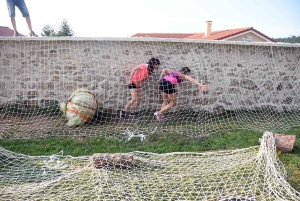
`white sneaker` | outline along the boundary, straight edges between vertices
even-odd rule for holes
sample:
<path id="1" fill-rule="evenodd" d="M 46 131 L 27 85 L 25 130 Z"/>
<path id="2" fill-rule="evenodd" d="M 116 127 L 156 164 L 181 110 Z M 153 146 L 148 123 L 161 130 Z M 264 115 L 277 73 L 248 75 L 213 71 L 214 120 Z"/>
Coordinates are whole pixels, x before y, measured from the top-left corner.
<path id="1" fill-rule="evenodd" d="M 163 117 L 161 114 L 160 115 L 158 111 L 154 113 L 154 114 L 159 122 L 160 121 L 164 118 Z"/>

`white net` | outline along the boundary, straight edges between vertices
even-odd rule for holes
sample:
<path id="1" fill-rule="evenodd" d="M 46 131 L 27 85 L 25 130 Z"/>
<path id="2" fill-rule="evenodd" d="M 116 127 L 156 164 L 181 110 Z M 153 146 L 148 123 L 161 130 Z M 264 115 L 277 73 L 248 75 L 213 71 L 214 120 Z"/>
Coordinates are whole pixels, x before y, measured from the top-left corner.
<path id="1" fill-rule="evenodd" d="M 295 191 L 287 182 L 285 169 L 276 156 L 275 139 L 272 133 L 266 131 L 261 140 L 260 146 L 231 151 L 221 151 L 202 153 L 174 153 L 160 154 L 140 152 L 135 152 L 123 154 L 98 155 L 77 157 L 65 156 L 61 153 L 50 156 L 30 156 L 11 152 L 2 148 L 0 154 L 0 188 L 1 200 L 120 200 L 210 200 L 234 201 L 241 200 L 246 201 L 263 200 L 267 201 L 284 200 L 300 200 L 300 193 Z"/>
<path id="2" fill-rule="evenodd" d="M 300 46 L 287 44 L 260 43 L 212 42 L 187 40 L 121 39 L 41 38 L 18 38 L 14 39 L 0 38 L 0 137 L 6 139 L 26 139 L 38 137 L 57 136 L 101 136 L 122 139 L 135 135 L 148 135 L 158 133 L 176 133 L 195 137 L 199 137 L 221 131 L 226 131 L 234 129 L 249 129 L 263 132 L 267 130 L 279 133 L 283 133 L 292 127 L 299 125 L 299 74 Z M 199 92 L 199 87 L 191 82 L 186 81 L 177 85 L 177 105 L 167 112 L 164 121 L 158 122 L 153 113 L 159 110 L 163 101 L 157 80 L 162 69 L 166 67 L 179 71 L 184 65 L 191 69 L 191 76 L 201 82 L 210 86 L 208 94 Z M 142 85 L 142 100 L 137 109 L 140 117 L 132 118 L 127 111 L 125 119 L 120 119 L 119 111 L 123 109 L 131 97 L 127 84 L 131 70 L 142 63 L 146 63 L 152 56 L 161 60 L 161 66 Z M 73 113 L 78 116 L 77 109 L 89 108 L 88 114 L 71 121 L 72 114 L 65 111 L 70 117 L 66 117 L 60 110 L 60 104 L 67 104 L 73 101 L 75 109 Z M 94 98 L 86 101 L 75 100 L 71 100 L 71 95 L 79 88 L 86 88 Z M 72 106 L 64 105 L 63 108 L 72 110 Z"/>
<path id="3" fill-rule="evenodd" d="M 0 38 L 0 139 L 5 140 L 60 136 L 105 137 L 124 140 L 134 137 L 146 138 L 150 135 L 171 133 L 197 138 L 223 131 L 229 131 L 238 129 L 277 133 L 283 133 L 300 123 L 299 75 L 300 46 L 287 44 L 219 42 L 206 41 L 153 39 L 132 39 L 28 38 Z M 6 150 L 1 147 L 0 162 L 0 193 L 3 200 L 168 200 L 299 200 L 299 193 L 292 189 L 286 181 L 286 173 L 275 152 L 273 135 L 269 133 L 262 138 L 261 146 L 239 150 L 204 153 L 178 153 L 160 154 L 136 152 L 123 154 L 74 157 L 59 154 L 51 156 L 28 156 Z M 184 82 L 177 85 L 177 105 L 167 112 L 163 121 L 158 121 L 153 114 L 160 109 L 163 100 L 158 81 L 161 70 L 165 67 L 178 70 L 187 65 L 191 70 L 191 77 L 211 87 L 208 93 L 201 93 L 198 86 L 190 82 Z M 142 100 L 137 109 L 140 115 L 132 117 L 129 110 L 121 120 L 120 112 L 131 98 L 127 83 L 130 73 L 134 67 L 147 62 L 152 56 L 161 60 L 161 68 L 153 73 L 142 85 Z"/>

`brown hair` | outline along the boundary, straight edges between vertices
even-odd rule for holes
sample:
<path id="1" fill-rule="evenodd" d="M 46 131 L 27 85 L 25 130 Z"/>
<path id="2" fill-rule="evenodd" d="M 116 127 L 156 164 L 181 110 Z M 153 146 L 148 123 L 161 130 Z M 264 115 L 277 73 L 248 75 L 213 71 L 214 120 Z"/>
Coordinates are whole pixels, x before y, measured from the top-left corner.
<path id="1" fill-rule="evenodd" d="M 191 71 L 189 67 L 184 67 L 179 71 L 182 73 L 186 75 L 190 74 L 190 70 Z"/>
<path id="2" fill-rule="evenodd" d="M 154 70 L 154 66 L 155 64 L 160 65 L 160 63 L 159 59 L 153 58 L 152 58 L 147 62 L 148 65 L 149 73 L 151 76 L 151 72 L 152 74 Z"/>

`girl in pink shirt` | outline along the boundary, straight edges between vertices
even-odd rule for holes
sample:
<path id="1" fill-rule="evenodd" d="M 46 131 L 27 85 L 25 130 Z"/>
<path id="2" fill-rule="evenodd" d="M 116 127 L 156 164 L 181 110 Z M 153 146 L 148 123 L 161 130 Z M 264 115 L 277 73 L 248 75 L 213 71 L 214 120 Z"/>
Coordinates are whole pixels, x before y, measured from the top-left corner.
<path id="1" fill-rule="evenodd" d="M 160 110 L 154 113 L 154 114 L 160 122 L 161 121 L 165 112 L 170 109 L 176 105 L 176 91 L 175 86 L 183 81 L 187 80 L 192 82 L 196 84 L 200 87 L 200 92 L 206 91 L 209 89 L 209 85 L 204 85 L 200 83 L 195 79 L 189 76 L 191 70 L 187 67 L 183 67 L 180 71 L 173 71 L 169 69 L 165 68 L 162 71 L 160 77 L 160 90 L 162 91 L 163 95 L 163 102 Z"/>
<path id="2" fill-rule="evenodd" d="M 131 99 L 126 105 L 124 109 L 120 111 L 120 118 L 125 118 L 126 114 L 126 112 L 130 107 L 133 103 L 134 104 L 130 114 L 132 116 L 137 116 L 136 108 L 138 107 L 141 101 L 142 97 L 141 89 L 141 85 L 151 74 L 155 70 L 159 68 L 160 62 L 159 60 L 155 58 L 151 58 L 147 63 L 148 64 L 141 64 L 133 69 L 130 75 L 128 83 L 128 87 L 130 91 L 131 95 Z"/>

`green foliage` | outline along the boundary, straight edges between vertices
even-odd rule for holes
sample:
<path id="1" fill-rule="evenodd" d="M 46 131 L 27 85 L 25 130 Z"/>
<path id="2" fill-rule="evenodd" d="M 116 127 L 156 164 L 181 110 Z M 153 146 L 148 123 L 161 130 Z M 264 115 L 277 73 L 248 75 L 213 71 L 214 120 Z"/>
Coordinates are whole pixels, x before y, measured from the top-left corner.
<path id="1" fill-rule="evenodd" d="M 275 38 L 273 39 L 279 42 L 290 43 L 300 43 L 300 36 L 293 36 L 295 35 L 285 38 Z"/>
<path id="2" fill-rule="evenodd" d="M 44 36 L 49 36 L 47 37 L 51 36 L 55 36 L 55 32 L 53 28 L 48 24 L 43 27 L 41 35 Z"/>
<path id="3" fill-rule="evenodd" d="M 68 36 L 70 37 L 75 35 L 75 34 L 71 28 L 70 27 L 67 20 L 65 18 L 61 23 L 61 24 L 57 33 L 56 36 Z"/>
<path id="4" fill-rule="evenodd" d="M 43 29 L 42 30 L 43 32 L 41 34 L 42 36 L 55 37 L 69 36 L 70 37 L 75 36 L 75 34 L 73 30 L 71 28 L 66 19 L 63 19 L 59 27 L 59 30 L 57 31 L 54 30 L 49 24 L 45 25 Z"/>

